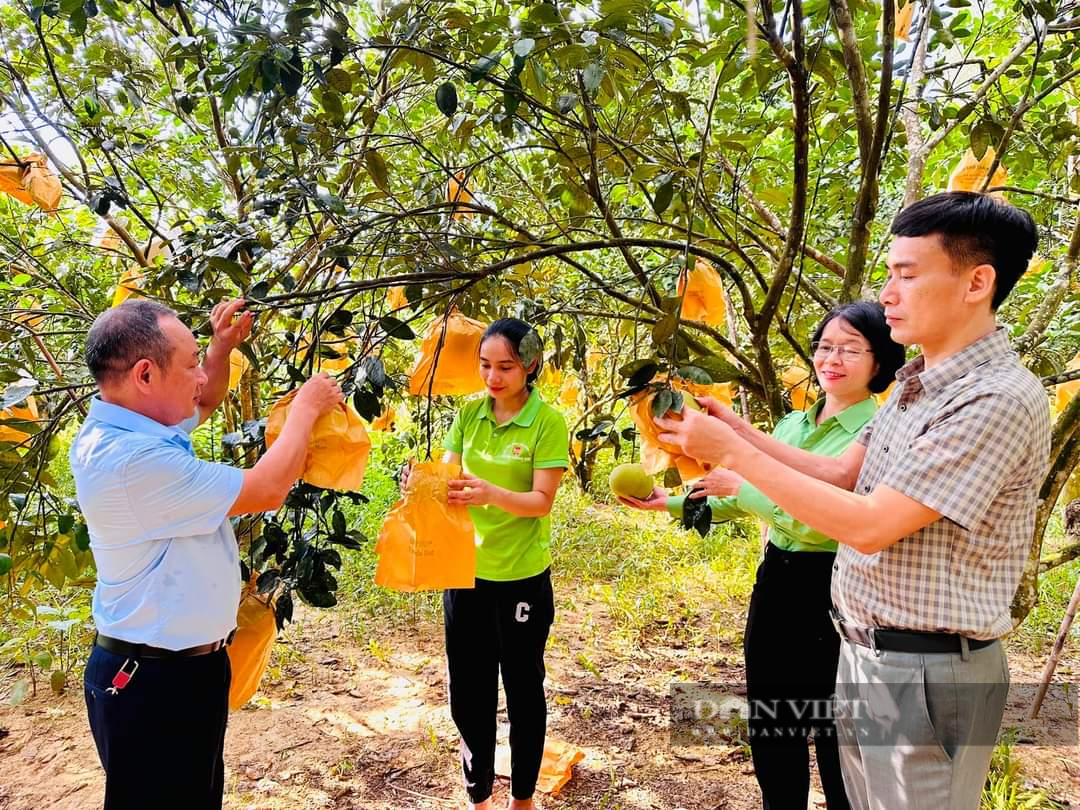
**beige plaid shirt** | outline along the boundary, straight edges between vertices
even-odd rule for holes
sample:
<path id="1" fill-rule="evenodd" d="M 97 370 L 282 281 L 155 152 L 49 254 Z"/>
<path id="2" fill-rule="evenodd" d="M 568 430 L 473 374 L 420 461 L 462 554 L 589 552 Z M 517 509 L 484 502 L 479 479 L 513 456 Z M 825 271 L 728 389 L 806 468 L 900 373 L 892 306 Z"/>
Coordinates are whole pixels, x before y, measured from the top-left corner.
<path id="1" fill-rule="evenodd" d="M 942 518 L 875 554 L 863 554 L 843 545 L 838 550 L 832 583 L 833 604 L 845 620 L 868 627 L 959 633 L 974 639 L 997 639 L 1012 629 L 1010 606 L 1032 543 L 1038 490 L 1048 467 L 1050 436 L 1049 402 L 1040 381 L 1021 365 L 1001 327 L 927 371 L 921 356 L 901 368 L 892 394 L 857 440 L 868 448 L 854 491 L 865 496 L 879 485 L 886 485 L 942 514 Z"/>

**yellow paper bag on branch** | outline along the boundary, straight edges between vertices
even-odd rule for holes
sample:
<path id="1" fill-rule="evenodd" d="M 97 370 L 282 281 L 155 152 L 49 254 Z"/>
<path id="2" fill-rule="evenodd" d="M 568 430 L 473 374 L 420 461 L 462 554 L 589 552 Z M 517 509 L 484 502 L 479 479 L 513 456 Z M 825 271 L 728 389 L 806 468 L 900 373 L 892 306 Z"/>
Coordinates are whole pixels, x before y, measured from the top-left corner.
<path id="1" fill-rule="evenodd" d="M 313 429 L 304 470 L 300 478 L 308 483 L 325 489 L 360 491 L 371 445 L 361 417 L 349 404 L 341 403 L 334 409 L 317 420 Z M 289 409 L 298 390 L 293 390 L 275 404 L 269 414 L 265 432 L 266 444 L 269 449 L 280 435 L 285 423 Z"/>
<path id="2" fill-rule="evenodd" d="M 899 3 L 895 3 L 894 24 L 894 36 L 896 40 L 910 42 L 910 29 L 913 18 L 915 3 L 910 1 L 900 8 Z M 879 33 L 883 30 L 883 17 L 879 17 L 878 22 L 877 29 Z"/>
<path id="3" fill-rule="evenodd" d="M 574 407 L 577 403 L 580 397 L 581 391 L 580 383 L 576 377 L 566 377 L 562 384 L 558 398 L 559 404 L 565 407 L 570 408 Z"/>
<path id="4" fill-rule="evenodd" d="M 230 354 L 229 390 L 235 390 L 244 374 L 249 370 L 251 366 L 250 362 L 244 354 L 239 349 L 233 349 Z"/>
<path id="5" fill-rule="evenodd" d="M 38 420 L 40 415 L 33 396 L 26 398 L 24 405 L 17 405 L 0 411 L 0 420 L 17 420 L 29 422 Z M 30 438 L 30 434 L 12 425 L 0 424 L 0 442 L 10 442 L 14 444 L 20 444 Z"/>
<path id="6" fill-rule="evenodd" d="M 963 156 L 951 174 L 948 182 L 947 191 L 960 191 L 981 192 L 990 168 L 994 161 L 996 154 L 994 147 L 987 147 L 982 159 L 976 159 L 972 149 L 966 150 Z M 999 164 L 986 188 L 1006 185 L 1008 178 L 1008 173 L 1004 166 Z M 993 192 L 990 196 L 1000 200 L 1005 200 L 1004 192 Z"/>
<path id="7" fill-rule="evenodd" d="M 394 505 L 383 524 L 375 550 L 378 556 L 375 584 L 404 592 L 455 588 L 471 588 L 475 586 L 475 531 L 466 505 L 447 503 L 448 482 L 461 476 L 461 465 L 438 462 L 414 463 L 409 475 L 404 497 Z"/>
<path id="8" fill-rule="evenodd" d="M 1072 399 L 1080 390 L 1080 380 L 1076 380 L 1060 384 L 1055 389 L 1054 412 L 1054 417 L 1056 420 L 1069 404 Z M 1066 371 L 1071 371 L 1080 369 L 1080 352 L 1066 365 Z"/>
<path id="9" fill-rule="evenodd" d="M 474 217 L 476 212 L 464 205 L 458 205 L 462 203 L 468 204 L 474 202 L 474 196 L 468 188 L 464 172 L 458 172 L 448 178 L 447 201 L 454 204 L 454 212 L 452 216 L 454 220 L 464 220 Z"/>
<path id="10" fill-rule="evenodd" d="M 141 268 L 135 267 L 126 270 L 121 274 L 113 297 L 112 306 L 117 307 L 129 298 L 139 298 L 143 297 L 139 293 L 144 282 L 144 277 Z"/>
<path id="11" fill-rule="evenodd" d="M 382 413 L 371 422 L 370 426 L 373 431 L 393 432 L 396 419 L 396 412 L 392 407 L 387 406 Z"/>
<path id="12" fill-rule="evenodd" d="M 430 390 L 431 395 L 465 395 L 475 393 L 485 388 L 479 373 L 479 353 L 481 340 L 486 327 L 483 323 L 466 317 L 454 306 L 447 317 L 436 319 L 430 326 L 424 338 L 410 377 L 410 395 L 426 396 Z M 445 338 L 440 350 L 439 345 L 445 325 Z"/>
<path id="13" fill-rule="evenodd" d="M 232 672 L 229 694 L 229 708 L 233 711 L 242 708 L 255 693 L 268 665 L 273 643 L 276 638 L 277 630 L 273 603 L 269 596 L 260 596 L 255 585 L 257 575 L 253 574 L 250 582 L 244 586 L 238 611 L 236 631 L 231 643 L 227 648 Z"/>
<path id="14" fill-rule="evenodd" d="M 711 326 L 718 326 L 724 323 L 726 311 L 721 280 L 719 275 L 710 264 L 698 258 L 693 269 L 680 274 L 678 284 L 678 292 L 683 298 L 680 314 L 682 319 L 703 322 Z"/>
<path id="15" fill-rule="evenodd" d="M 793 364 L 784 369 L 781 375 L 781 381 L 786 389 L 790 394 L 792 406 L 795 410 L 806 411 L 816 400 L 817 394 L 813 387 L 814 379 L 810 371 L 800 364 Z"/>
<path id="16" fill-rule="evenodd" d="M 20 160 L 22 165 L 12 159 L 0 161 L 0 192 L 3 192 L 28 205 L 35 205 L 47 212 L 55 212 L 63 195 L 60 181 L 48 167 L 47 160 L 43 154 L 34 153 Z"/>
<path id="17" fill-rule="evenodd" d="M 313 365 L 316 372 L 334 373 L 343 371 L 351 366 L 353 362 L 349 354 L 352 344 L 352 340 L 346 340 L 330 338 L 326 338 L 320 341 L 320 348 L 315 353 Z M 311 349 L 311 340 L 305 339 L 298 345 L 299 358 L 306 358 L 307 354 Z M 327 351 L 339 356 L 333 357 L 323 353 L 323 346 Z"/>
<path id="18" fill-rule="evenodd" d="M 408 306 L 408 300 L 405 293 L 405 288 L 401 285 L 387 288 L 386 299 L 386 305 L 389 310 L 396 310 Z"/>
<path id="19" fill-rule="evenodd" d="M 673 467 L 678 470 L 683 481 L 690 481 L 701 477 L 716 466 L 712 461 L 694 459 L 684 455 L 678 446 L 661 441 L 659 436 L 661 432 L 654 420 L 652 406 L 656 391 L 648 390 L 640 393 L 632 398 L 630 404 L 631 417 L 638 431 L 641 444 L 641 462 L 647 474 L 653 475 Z M 730 385 L 722 383 L 705 385 L 676 378 L 671 381 L 672 388 L 692 397 L 711 397 L 730 407 L 732 401 Z"/>
<path id="20" fill-rule="evenodd" d="M 37 298 L 31 297 L 25 305 L 26 312 L 13 316 L 14 320 L 23 325 L 32 331 L 37 331 L 44 321 L 46 317 L 42 314 L 34 314 L 30 311 L 40 309 L 41 305 Z"/>

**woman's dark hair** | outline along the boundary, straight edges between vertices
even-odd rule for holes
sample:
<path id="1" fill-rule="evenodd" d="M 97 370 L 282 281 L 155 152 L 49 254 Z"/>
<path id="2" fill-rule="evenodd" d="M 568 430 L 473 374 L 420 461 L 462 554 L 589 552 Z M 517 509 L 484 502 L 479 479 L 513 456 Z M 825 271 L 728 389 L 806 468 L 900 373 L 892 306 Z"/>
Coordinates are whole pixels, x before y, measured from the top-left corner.
<path id="1" fill-rule="evenodd" d="M 536 359 L 536 365 L 532 371 L 527 372 L 526 383 L 530 388 L 540 374 L 543 363 L 543 344 L 536 330 L 527 323 L 517 318 L 503 318 L 495 321 L 488 326 L 481 339 L 481 344 L 492 337 L 502 337 L 507 341 L 515 357 L 527 368 Z"/>
<path id="2" fill-rule="evenodd" d="M 835 318 L 840 318 L 861 334 L 869 342 L 874 358 L 880 367 L 877 373 L 870 381 L 868 387 L 872 393 L 880 393 L 886 390 L 895 378 L 896 373 L 905 362 L 905 350 L 902 345 L 892 340 L 889 327 L 886 322 L 883 305 L 869 301 L 858 301 L 837 306 L 825 315 L 816 328 L 811 340 L 812 344 L 818 344 L 826 326 Z"/>
<path id="3" fill-rule="evenodd" d="M 995 286 L 991 303 L 992 310 L 996 311 L 1026 271 L 1038 241 L 1038 232 L 1033 218 L 1021 208 L 996 200 L 988 195 L 971 192 L 944 192 L 919 200 L 901 211 L 892 223 L 891 234 L 902 237 L 918 237 L 936 234 L 944 251 L 948 254 L 957 272 L 977 264 L 991 264 L 995 270 Z"/>

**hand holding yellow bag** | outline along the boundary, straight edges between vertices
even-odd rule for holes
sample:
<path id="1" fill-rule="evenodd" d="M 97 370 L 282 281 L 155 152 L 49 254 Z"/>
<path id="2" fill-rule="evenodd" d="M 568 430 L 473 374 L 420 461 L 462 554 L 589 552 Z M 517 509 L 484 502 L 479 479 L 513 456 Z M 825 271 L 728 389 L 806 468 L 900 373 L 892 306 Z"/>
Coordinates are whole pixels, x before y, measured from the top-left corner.
<path id="1" fill-rule="evenodd" d="M 655 422 L 652 408 L 656 390 L 642 391 L 630 400 L 630 415 L 639 433 L 641 444 L 641 463 L 649 476 L 673 467 L 677 468 L 684 483 L 705 476 L 715 465 L 683 455 L 680 447 L 663 442 L 659 437 L 661 432 Z M 730 385 L 725 383 L 707 384 L 694 383 L 677 377 L 670 381 L 671 386 L 684 394 L 684 408 L 690 397 L 711 397 L 728 406 L 732 403 Z"/>
<path id="2" fill-rule="evenodd" d="M 227 648 L 232 672 L 229 696 L 229 707 L 233 712 L 245 705 L 255 693 L 268 664 L 277 631 L 273 602 L 269 596 L 260 596 L 255 585 L 257 575 L 253 574 L 251 580 L 244 587 L 237 617 L 237 626 L 232 642 Z"/>
<path id="3" fill-rule="evenodd" d="M 314 486 L 328 489 L 360 491 L 371 446 L 369 437 L 359 414 L 348 404 L 342 403 L 316 421 L 311 436 L 307 460 L 301 479 Z M 268 417 L 265 434 L 267 448 L 271 447 L 283 429 L 290 406 L 299 388 L 290 392 L 273 406 Z"/>
<path id="4" fill-rule="evenodd" d="M 377 585 L 405 592 L 454 588 L 471 588 L 475 586 L 476 552 L 474 528 L 466 506 L 458 504 L 452 505 L 447 501 L 448 482 L 461 476 L 461 465 L 439 462 L 426 462 L 413 465 L 408 477 L 405 495 L 391 510 L 382 527 L 376 547 L 378 562 L 375 579 Z"/>

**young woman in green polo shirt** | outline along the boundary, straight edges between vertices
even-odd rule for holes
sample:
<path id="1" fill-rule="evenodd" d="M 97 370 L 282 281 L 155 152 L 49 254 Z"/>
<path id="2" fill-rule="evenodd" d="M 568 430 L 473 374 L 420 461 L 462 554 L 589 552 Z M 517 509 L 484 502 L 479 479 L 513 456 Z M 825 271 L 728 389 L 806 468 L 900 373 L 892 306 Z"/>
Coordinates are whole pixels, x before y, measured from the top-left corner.
<path id="1" fill-rule="evenodd" d="M 530 810 L 543 755 L 546 724 L 544 648 L 555 613 L 550 573 L 550 509 L 561 478 L 568 466 L 568 429 L 561 413 L 543 401 L 534 385 L 542 362 L 543 346 L 535 330 L 521 320 L 501 319 L 488 326 L 481 343 L 479 362 L 487 397 L 466 403 L 456 416 L 445 442 L 445 460 L 462 463 L 462 479 L 450 483 L 449 501 L 468 505 L 478 541 L 476 588 L 445 591 L 444 608 L 451 713 L 461 736 L 463 770 L 471 808 L 491 807 L 500 671 L 506 696 L 512 764 L 510 809 Z"/>
<path id="2" fill-rule="evenodd" d="M 831 624 L 830 584 L 837 543 L 789 517 L 747 481 L 720 467 L 693 485 L 690 498 L 708 497 L 714 523 L 750 515 L 768 525 L 768 544 L 758 569 L 747 617 L 744 644 L 752 757 L 765 808 L 806 808 L 809 791 L 809 763 L 808 732 L 813 731 L 818 769 L 829 810 L 844 810 L 849 807 L 842 779 L 834 724 L 824 713 L 834 689 L 840 641 Z M 904 361 L 904 348 L 891 340 L 883 309 L 878 303 L 858 302 L 832 309 L 819 324 L 812 339 L 814 371 L 824 394 L 808 411 L 793 411 L 776 424 L 773 435 L 781 441 L 822 455 L 839 456 L 869 422 L 878 407 L 871 394 L 885 391 Z M 622 499 L 632 506 L 681 514 L 685 498 L 670 498 L 658 487 L 648 500 Z"/>

